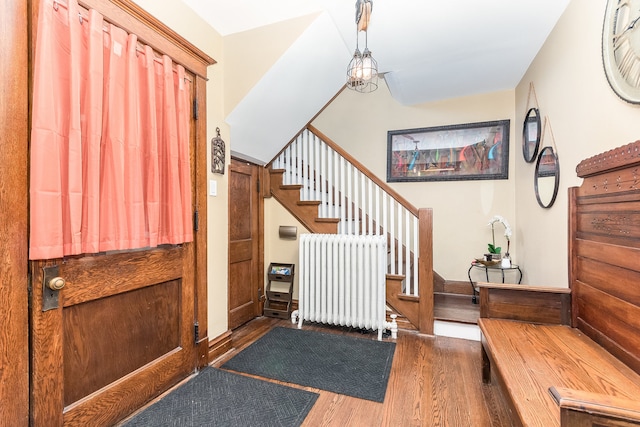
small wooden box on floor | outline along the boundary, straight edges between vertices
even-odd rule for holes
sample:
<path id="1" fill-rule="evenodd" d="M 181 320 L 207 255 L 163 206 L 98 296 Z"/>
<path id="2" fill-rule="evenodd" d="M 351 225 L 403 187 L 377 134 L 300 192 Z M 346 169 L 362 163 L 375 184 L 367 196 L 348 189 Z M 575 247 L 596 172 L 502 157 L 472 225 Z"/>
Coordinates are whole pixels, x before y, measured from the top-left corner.
<path id="1" fill-rule="evenodd" d="M 295 264 L 270 263 L 268 271 L 268 283 L 266 289 L 266 299 L 264 307 L 264 316 L 285 319 L 290 318 L 292 307 L 292 298 Z"/>

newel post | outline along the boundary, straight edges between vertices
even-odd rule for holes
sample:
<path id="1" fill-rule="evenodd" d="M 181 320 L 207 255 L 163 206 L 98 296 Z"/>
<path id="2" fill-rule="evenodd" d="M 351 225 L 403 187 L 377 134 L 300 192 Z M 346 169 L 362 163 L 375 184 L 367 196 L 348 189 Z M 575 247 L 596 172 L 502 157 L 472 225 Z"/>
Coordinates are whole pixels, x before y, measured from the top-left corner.
<path id="1" fill-rule="evenodd" d="M 433 212 L 431 208 L 421 208 L 418 213 L 419 231 L 419 247 L 418 274 L 419 294 L 420 298 L 419 303 L 419 329 L 421 333 L 433 335 L 434 331 L 434 298 L 433 275 Z"/>

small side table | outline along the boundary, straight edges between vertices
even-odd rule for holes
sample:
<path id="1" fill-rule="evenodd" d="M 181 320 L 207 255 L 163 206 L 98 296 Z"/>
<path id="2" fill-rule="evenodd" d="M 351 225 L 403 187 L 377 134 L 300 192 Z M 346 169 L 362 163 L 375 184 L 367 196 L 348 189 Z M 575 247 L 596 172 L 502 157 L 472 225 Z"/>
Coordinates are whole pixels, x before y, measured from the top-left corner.
<path id="1" fill-rule="evenodd" d="M 502 283 L 505 283 L 505 271 L 516 271 L 519 273 L 518 284 L 520 284 L 522 279 L 522 272 L 519 266 L 512 263 L 510 267 L 502 267 L 499 263 L 493 266 L 489 266 L 476 262 L 472 262 L 470 267 L 468 271 L 468 276 L 473 292 L 472 303 L 477 304 L 478 302 L 477 298 L 478 294 L 474 283 L 471 277 L 471 271 L 475 268 L 480 270 L 484 269 L 485 273 L 486 281 L 489 282 L 489 271 L 500 271 L 501 273 Z"/>

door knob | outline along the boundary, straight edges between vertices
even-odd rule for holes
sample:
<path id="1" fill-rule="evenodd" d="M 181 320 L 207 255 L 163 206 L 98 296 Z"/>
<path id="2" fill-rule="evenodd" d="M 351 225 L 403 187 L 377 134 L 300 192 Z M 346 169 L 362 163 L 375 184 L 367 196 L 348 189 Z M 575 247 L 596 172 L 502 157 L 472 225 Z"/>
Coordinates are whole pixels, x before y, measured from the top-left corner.
<path id="1" fill-rule="evenodd" d="M 65 285 L 66 283 L 64 279 L 60 277 L 54 277 L 47 283 L 47 287 L 52 290 L 56 291 L 62 289 Z"/>

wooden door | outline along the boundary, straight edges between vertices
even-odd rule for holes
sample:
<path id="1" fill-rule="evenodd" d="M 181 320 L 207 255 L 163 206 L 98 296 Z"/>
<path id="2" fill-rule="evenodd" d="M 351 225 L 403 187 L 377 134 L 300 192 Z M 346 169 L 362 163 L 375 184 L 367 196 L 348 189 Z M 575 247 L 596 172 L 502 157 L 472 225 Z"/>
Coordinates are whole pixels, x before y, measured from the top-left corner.
<path id="1" fill-rule="evenodd" d="M 61 260 L 31 262 L 32 300 L 31 305 L 32 337 L 31 414 L 33 426 L 98 426 L 111 425 L 194 371 L 197 361 L 194 334 L 194 260 L 193 243 L 141 251 L 87 256 Z M 57 277 L 65 280 L 64 287 L 56 292 L 47 287 Z"/>
<path id="2" fill-rule="evenodd" d="M 260 242 L 261 238 L 260 227 L 262 211 L 259 193 L 259 177 L 260 167 L 232 159 L 229 169 L 229 288 L 229 328 L 233 329 L 260 315 L 263 280 L 260 250 L 261 246 Z"/>
<path id="3" fill-rule="evenodd" d="M 31 369 L 29 389 L 30 422 L 31 426 L 107 426 L 116 423 L 205 364 L 208 340 L 206 310 L 206 222 L 195 222 L 194 242 L 133 251 L 105 253 L 29 263 L 30 285 L 30 349 Z M 206 118 L 206 67 L 216 62 L 129 0 L 106 2 L 99 0 L 81 0 L 81 6 L 96 9 L 111 23 L 124 22 L 129 30 L 145 40 L 153 41 L 152 48 L 179 60 L 190 70 L 191 86 L 195 106 L 190 138 L 193 209 L 206 219 Z M 57 292 L 48 288 L 47 284 L 62 284 L 55 276 L 64 280 L 64 287 Z M 37 17 L 37 5 L 33 4 L 32 21 Z"/>
<path id="4" fill-rule="evenodd" d="M 195 251 L 202 236 L 196 230 L 193 242 L 132 251 L 119 251 L 53 260 L 30 262 L 31 285 L 31 349 L 32 371 L 30 384 L 31 420 L 33 426 L 109 426 L 122 419 L 202 366 L 197 321 L 207 322 L 196 313 L 197 296 L 206 299 L 206 292 L 196 286 L 199 270 Z M 199 181 L 196 177 L 199 156 L 195 146 L 197 126 L 192 122 L 190 149 L 193 211 L 197 210 Z M 64 286 L 55 292 L 55 282 Z"/>

